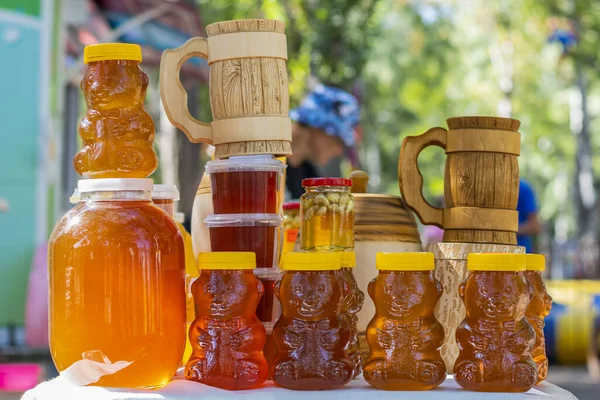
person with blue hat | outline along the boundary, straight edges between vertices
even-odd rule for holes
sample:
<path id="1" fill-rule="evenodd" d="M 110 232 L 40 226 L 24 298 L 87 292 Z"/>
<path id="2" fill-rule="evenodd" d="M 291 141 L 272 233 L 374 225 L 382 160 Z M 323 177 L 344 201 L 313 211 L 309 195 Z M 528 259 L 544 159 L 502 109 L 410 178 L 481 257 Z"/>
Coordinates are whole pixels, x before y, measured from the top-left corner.
<path id="1" fill-rule="evenodd" d="M 352 148 L 355 144 L 355 128 L 358 124 L 360 117 L 360 109 L 358 101 L 355 96 L 341 89 L 319 83 L 314 88 L 303 100 L 300 106 L 290 111 L 290 116 L 294 123 L 292 130 L 292 147 L 293 155 L 287 158 L 288 166 L 286 174 L 286 186 L 292 198 L 299 198 L 304 192 L 301 181 L 306 178 L 319 177 L 319 169 L 324 168 L 331 159 L 341 156 L 347 148 Z"/>

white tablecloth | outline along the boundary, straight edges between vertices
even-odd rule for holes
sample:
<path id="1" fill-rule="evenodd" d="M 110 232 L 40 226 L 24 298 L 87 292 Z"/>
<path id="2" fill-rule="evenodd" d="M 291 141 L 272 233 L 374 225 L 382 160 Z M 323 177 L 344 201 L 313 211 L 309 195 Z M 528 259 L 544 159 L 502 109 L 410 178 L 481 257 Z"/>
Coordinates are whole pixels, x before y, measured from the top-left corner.
<path id="1" fill-rule="evenodd" d="M 260 389 L 231 392 L 177 378 L 161 389 L 155 390 L 129 390 L 93 387 L 76 387 L 69 384 L 59 377 L 53 380 L 42 383 L 35 388 L 25 393 L 22 400 L 137 400 L 141 399 L 196 400 L 228 399 L 261 400 L 389 400 L 393 399 L 422 400 L 530 400 L 538 399 L 551 400 L 578 400 L 569 392 L 548 382 L 544 382 L 528 392 L 520 394 L 492 393 L 480 393 L 466 391 L 460 388 L 450 376 L 441 386 L 431 391 L 421 392 L 397 392 L 376 390 L 361 379 L 357 379 L 341 389 L 330 391 L 309 391 L 303 392 L 286 390 L 276 387 L 270 382 Z"/>

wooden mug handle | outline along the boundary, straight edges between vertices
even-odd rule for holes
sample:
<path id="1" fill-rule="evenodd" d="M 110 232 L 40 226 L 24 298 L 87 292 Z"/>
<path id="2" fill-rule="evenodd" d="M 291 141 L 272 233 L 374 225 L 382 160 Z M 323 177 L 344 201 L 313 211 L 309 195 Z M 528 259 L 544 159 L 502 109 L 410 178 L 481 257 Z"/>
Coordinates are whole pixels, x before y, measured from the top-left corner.
<path id="1" fill-rule="evenodd" d="M 445 149 L 447 141 L 447 130 L 443 128 L 435 127 L 418 136 L 409 136 L 404 139 L 401 148 L 398 168 L 399 184 L 402 196 L 408 207 L 416 213 L 422 223 L 428 225 L 433 225 L 443 228 L 443 220 L 444 213 L 443 209 L 432 206 L 423 196 L 423 177 L 418 167 L 418 157 L 421 151 L 427 147 L 434 145 Z"/>
<path id="2" fill-rule="evenodd" d="M 208 60 L 208 44 L 207 39 L 200 37 L 196 37 L 190 39 L 184 44 L 178 48 L 165 50 L 162 54 L 160 68 L 160 91 L 161 97 L 166 114 L 171 123 L 185 133 L 189 140 L 194 143 L 204 142 L 212 145 L 213 137 L 211 124 L 200 121 L 194 118 L 190 113 L 188 107 L 188 96 L 180 80 L 180 70 L 183 64 L 191 57 L 200 57 Z"/>

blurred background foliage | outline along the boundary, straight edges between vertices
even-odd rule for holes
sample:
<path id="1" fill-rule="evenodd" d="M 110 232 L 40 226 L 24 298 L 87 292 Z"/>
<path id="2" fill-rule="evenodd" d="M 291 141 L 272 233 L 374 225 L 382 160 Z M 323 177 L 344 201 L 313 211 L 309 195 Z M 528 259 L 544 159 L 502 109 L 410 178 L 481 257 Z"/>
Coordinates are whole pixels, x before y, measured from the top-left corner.
<path id="1" fill-rule="evenodd" d="M 546 220 L 549 231 L 553 232 L 557 223 L 565 236 L 598 235 L 580 226 L 597 215 L 595 193 L 587 210 L 581 210 L 578 182 L 582 172 L 597 188 L 600 159 L 591 157 L 600 145 L 591 139 L 599 134 L 597 124 L 593 123 L 599 111 L 597 42 L 600 28 L 600 3 L 590 0 L 417 1 L 401 0 L 266 0 L 259 2 L 248 0 L 197 0 L 199 10 L 206 23 L 225 19 L 257 17 L 278 18 L 286 21 L 289 47 L 290 90 L 293 105 L 300 100 L 312 78 L 344 87 L 358 95 L 363 105 L 361 164 L 372 176 L 372 190 L 387 193 L 398 193 L 396 164 L 403 136 L 419 134 L 433 126 L 444 126 L 446 117 L 461 115 L 505 115 L 520 119 L 523 141 L 520 161 L 522 177 L 534 184 L 541 202 L 541 216 Z M 421 154 L 420 163 L 425 180 L 425 194 L 430 198 L 443 193 L 444 154 L 441 150 L 428 149 Z M 571 46 L 551 37 L 562 31 L 574 33 L 575 44 Z"/>

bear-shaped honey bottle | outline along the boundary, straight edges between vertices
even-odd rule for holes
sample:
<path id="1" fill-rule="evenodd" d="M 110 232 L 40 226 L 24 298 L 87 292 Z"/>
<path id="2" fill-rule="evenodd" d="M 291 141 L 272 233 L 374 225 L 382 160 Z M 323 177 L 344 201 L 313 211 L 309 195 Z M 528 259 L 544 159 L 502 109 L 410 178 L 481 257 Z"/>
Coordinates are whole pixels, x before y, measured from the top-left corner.
<path id="1" fill-rule="evenodd" d="M 81 84 L 88 108 L 87 112 L 79 124 L 79 131 L 82 141 L 82 149 L 74 156 L 74 166 L 76 171 L 86 178 L 146 178 L 157 168 L 158 162 L 157 156 L 153 148 L 155 129 L 152 119 L 143 106 L 149 78 L 138 66 L 142 59 L 141 47 L 133 44 L 109 43 L 87 46 L 84 50 L 84 62 L 88 65 Z"/>
<path id="2" fill-rule="evenodd" d="M 358 319 L 357 314 L 362 308 L 365 297 L 364 293 L 359 288 L 353 270 L 356 266 L 356 256 L 355 252 L 339 252 L 341 265 L 339 272 L 339 277 L 347 292 L 341 304 L 340 316 L 340 320 L 348 330 L 350 335 L 348 344 L 346 349 L 348 356 L 352 361 L 355 369 L 354 376 L 358 376 L 362 371 L 362 355 L 360 349 L 358 328 L 357 325 Z"/>
<path id="3" fill-rule="evenodd" d="M 459 294 L 465 304 L 466 317 L 459 325 L 456 332 L 459 354 L 453 369 L 456 382 L 467 390 L 487 392 L 526 392 L 534 386 L 538 378 L 537 368 L 531 353 L 535 340 L 534 330 L 526 318 L 526 311 L 533 294 L 533 288 L 527 281 L 525 276 L 526 258 L 524 254 L 475 254 L 468 254 L 467 264 L 470 274 L 459 288 Z"/>
<path id="4" fill-rule="evenodd" d="M 545 317 L 549 315 L 552 305 L 552 299 L 546 290 L 544 282 L 542 278 L 542 273 L 545 269 L 545 256 L 537 254 L 526 254 L 526 277 L 528 281 L 533 287 L 533 295 L 526 312 L 526 318 L 533 328 L 536 336 L 535 343 L 532 352 L 532 357 L 538 368 L 538 384 L 547 378 L 548 370 L 548 360 L 546 354 L 544 330 L 545 321 Z"/>
<path id="5" fill-rule="evenodd" d="M 214 252 L 210 253 L 199 253 L 198 260 L 201 275 L 191 286 L 196 305 L 196 318 L 190 328 L 189 337 L 192 348 L 192 353 L 185 367 L 185 375 L 186 379 L 229 390 L 237 390 L 254 388 L 264 383 L 268 375 L 268 365 L 262 351 L 266 341 L 266 331 L 256 315 L 256 309 L 263 292 L 262 284 L 254 275 L 253 270 L 256 266 L 255 254 L 247 252 Z"/>
<path id="6" fill-rule="evenodd" d="M 378 276 L 369 283 L 368 291 L 375 304 L 375 315 L 367 327 L 366 337 L 370 351 L 364 367 L 363 374 L 366 381 L 377 388 L 387 390 L 429 390 L 441 384 L 446 377 L 446 368 L 440 353 L 444 337 L 444 329 L 434 316 L 434 309 L 438 300 L 442 294 L 442 285 L 433 277 L 434 259 L 433 253 L 378 253 L 376 257 L 376 266 L 379 271 Z"/>
<path id="7" fill-rule="evenodd" d="M 297 253 L 289 252 L 284 255 L 283 262 L 284 276 L 275 290 L 282 307 L 282 314 L 272 330 L 276 349 L 271 376 L 276 384 L 287 389 L 302 390 L 322 390 L 338 388 L 348 383 L 353 377 L 355 367 L 345 351 L 349 340 L 349 332 L 340 321 L 338 314 L 345 292 L 337 274 L 340 268 L 340 257 L 334 253 L 318 252 Z"/>

